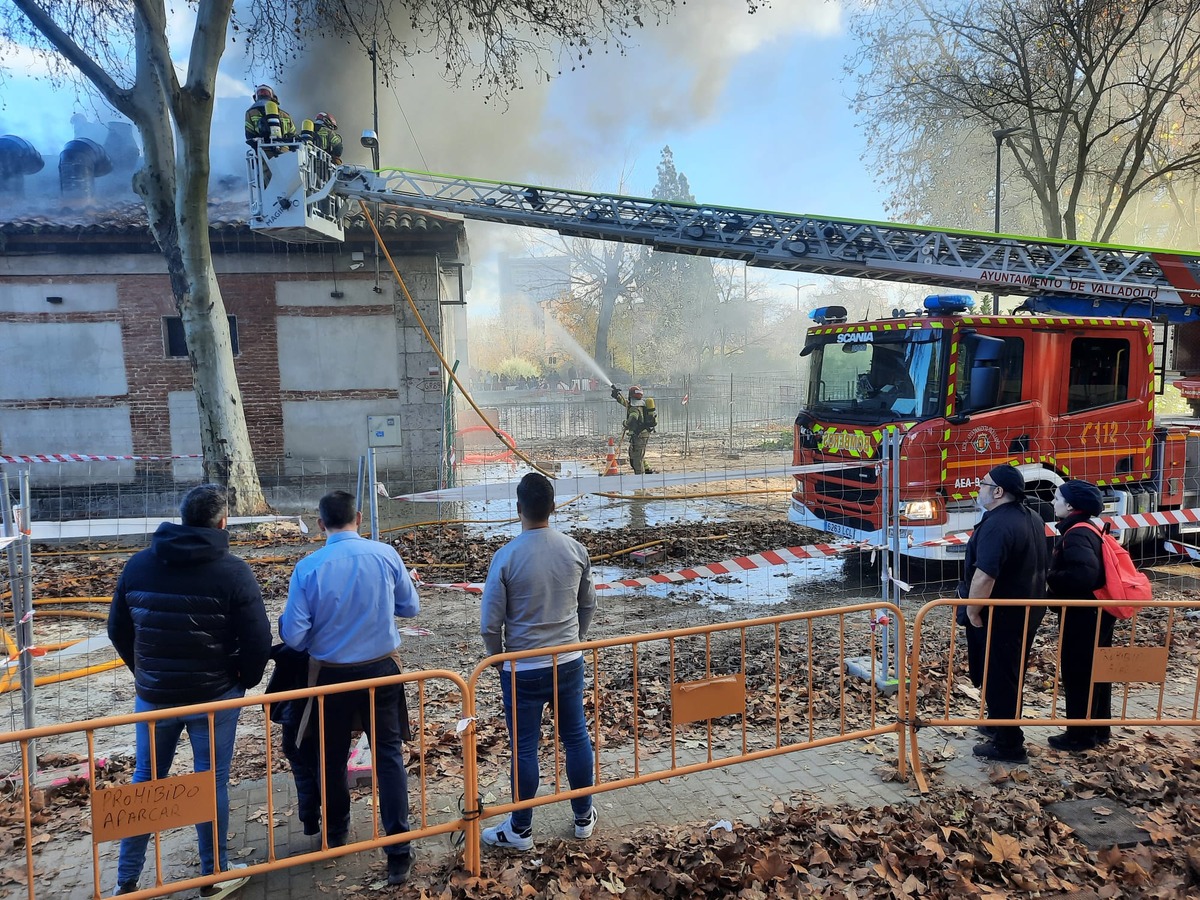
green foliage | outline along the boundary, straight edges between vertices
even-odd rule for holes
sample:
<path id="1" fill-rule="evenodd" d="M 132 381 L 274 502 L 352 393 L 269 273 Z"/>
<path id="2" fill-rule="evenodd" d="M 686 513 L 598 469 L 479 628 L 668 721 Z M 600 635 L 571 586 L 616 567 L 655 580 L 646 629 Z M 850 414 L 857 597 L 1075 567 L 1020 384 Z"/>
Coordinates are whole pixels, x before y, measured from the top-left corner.
<path id="1" fill-rule="evenodd" d="M 506 358 L 498 363 L 496 370 L 497 374 L 511 378 L 530 377 L 538 377 L 541 373 L 541 368 L 538 363 L 527 358 L 514 356 Z"/>
<path id="2" fill-rule="evenodd" d="M 790 450 L 794 449 L 794 432 L 790 429 L 779 431 L 779 436 L 775 438 L 762 441 L 757 445 L 757 449 L 766 450 Z"/>

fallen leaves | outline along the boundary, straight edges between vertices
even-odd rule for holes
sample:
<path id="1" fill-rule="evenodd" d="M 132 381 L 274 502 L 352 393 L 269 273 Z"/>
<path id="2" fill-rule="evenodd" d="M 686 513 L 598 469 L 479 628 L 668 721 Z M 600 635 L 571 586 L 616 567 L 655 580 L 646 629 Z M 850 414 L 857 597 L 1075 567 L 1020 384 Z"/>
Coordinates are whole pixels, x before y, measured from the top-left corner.
<path id="1" fill-rule="evenodd" d="M 982 842 L 991 857 L 991 861 L 995 863 L 1017 862 L 1021 861 L 1021 843 L 1017 838 L 1006 834 L 998 834 L 994 829 L 991 833 L 991 840 Z"/>

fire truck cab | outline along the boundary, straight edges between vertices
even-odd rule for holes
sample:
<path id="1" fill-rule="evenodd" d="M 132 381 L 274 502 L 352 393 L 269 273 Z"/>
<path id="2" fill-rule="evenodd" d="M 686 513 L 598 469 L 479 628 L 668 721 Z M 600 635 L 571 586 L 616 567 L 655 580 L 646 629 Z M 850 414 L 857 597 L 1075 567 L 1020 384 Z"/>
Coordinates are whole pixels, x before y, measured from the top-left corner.
<path id="1" fill-rule="evenodd" d="M 969 295 L 939 295 L 926 298 L 924 313 L 871 322 L 847 323 L 842 307 L 817 310 L 801 354 L 810 360 L 807 401 L 795 421 L 795 465 L 834 464 L 825 471 L 796 475 L 789 520 L 854 540 L 882 544 L 881 448 L 888 428 L 901 432 L 899 515 L 903 553 L 932 561 L 961 559 L 966 547 L 959 543 L 925 545 L 973 528 L 980 514 L 976 504 L 979 481 L 991 467 L 1002 463 L 1018 465 L 1047 519 L 1053 518 L 1048 504 L 1058 483 L 1074 477 L 1099 484 L 1106 497 L 1106 515 L 1195 507 L 1200 496 L 1200 430 L 1185 423 L 1154 423 L 1155 361 L 1150 322 L 1133 319 L 971 314 Z M 1123 531 L 1126 542 L 1152 538 L 1156 528 Z"/>

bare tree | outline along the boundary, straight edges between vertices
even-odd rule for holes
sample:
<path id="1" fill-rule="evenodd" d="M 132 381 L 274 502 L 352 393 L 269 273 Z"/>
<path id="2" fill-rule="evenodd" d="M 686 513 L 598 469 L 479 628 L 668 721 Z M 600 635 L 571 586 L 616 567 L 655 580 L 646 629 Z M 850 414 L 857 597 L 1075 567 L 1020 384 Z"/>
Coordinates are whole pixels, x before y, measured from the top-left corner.
<path id="1" fill-rule="evenodd" d="M 1041 231 L 1052 237 L 1109 241 L 1135 206 L 1161 237 L 1165 218 L 1195 224 L 1194 182 L 1200 167 L 1200 123 L 1194 118 L 1197 84 L 1195 60 L 1200 52 L 1200 0 L 951 0 L 934 4 L 925 0 L 880 0 L 862 13 L 851 26 L 861 44 L 848 66 L 858 77 L 855 107 L 868 125 L 869 147 L 892 194 L 892 204 L 906 218 L 920 218 L 949 205 L 961 210 L 988 195 L 994 130 L 1019 127 L 1024 130 L 1008 139 L 1024 191 L 1019 196 L 1031 199 Z"/>
<path id="2" fill-rule="evenodd" d="M 134 176 L 134 188 L 146 204 L 150 229 L 165 258 L 174 298 L 183 322 L 199 410 L 206 477 L 235 486 L 238 512 L 253 513 L 265 507 L 234 367 L 226 313 L 212 263 L 207 212 L 210 136 L 217 71 L 231 26 L 245 44 L 252 62 L 279 69 L 301 57 L 307 41 L 315 37 L 348 37 L 365 49 L 376 38 L 384 61 L 427 51 L 443 57 L 447 77 L 456 82 L 468 72 L 494 96 L 520 86 L 520 61 L 533 58 L 538 75 L 549 76 L 584 63 L 596 46 L 618 50 L 645 18 L 660 19 L 674 7 L 674 0 L 497 0 L 483 5 L 453 0 L 246 0 L 233 16 L 233 0 L 211 0 L 190 4 L 195 17 L 189 48 L 172 48 L 168 37 L 172 16 L 164 0 L 0 0 L 0 48 L 26 45 L 42 56 L 53 73 L 65 78 L 81 77 L 138 129 L 143 145 L 144 165 Z M 181 74 L 174 57 L 187 58 Z M 757 0 L 746 0 L 752 12 Z"/>

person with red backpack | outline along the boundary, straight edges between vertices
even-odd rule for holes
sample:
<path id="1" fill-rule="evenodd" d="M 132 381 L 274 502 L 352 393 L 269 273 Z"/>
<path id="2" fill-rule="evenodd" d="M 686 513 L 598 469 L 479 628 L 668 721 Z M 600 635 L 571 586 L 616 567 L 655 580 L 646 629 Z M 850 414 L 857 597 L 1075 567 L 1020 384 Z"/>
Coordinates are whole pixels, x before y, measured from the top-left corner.
<path id="1" fill-rule="evenodd" d="M 1047 575 L 1047 596 L 1060 599 L 1092 599 L 1106 581 L 1100 526 L 1094 519 L 1103 512 L 1103 496 L 1096 486 L 1084 480 L 1069 480 L 1060 485 L 1052 499 L 1060 536 L 1056 541 Z M 1116 617 L 1100 606 L 1061 607 L 1062 628 L 1059 668 L 1067 718 L 1105 720 L 1111 718 L 1111 683 L 1091 683 L 1095 647 L 1111 647 Z M 1112 728 L 1106 725 L 1067 725 L 1064 733 L 1053 735 L 1046 741 L 1052 749 L 1074 753 L 1083 752 L 1110 741 Z"/>

